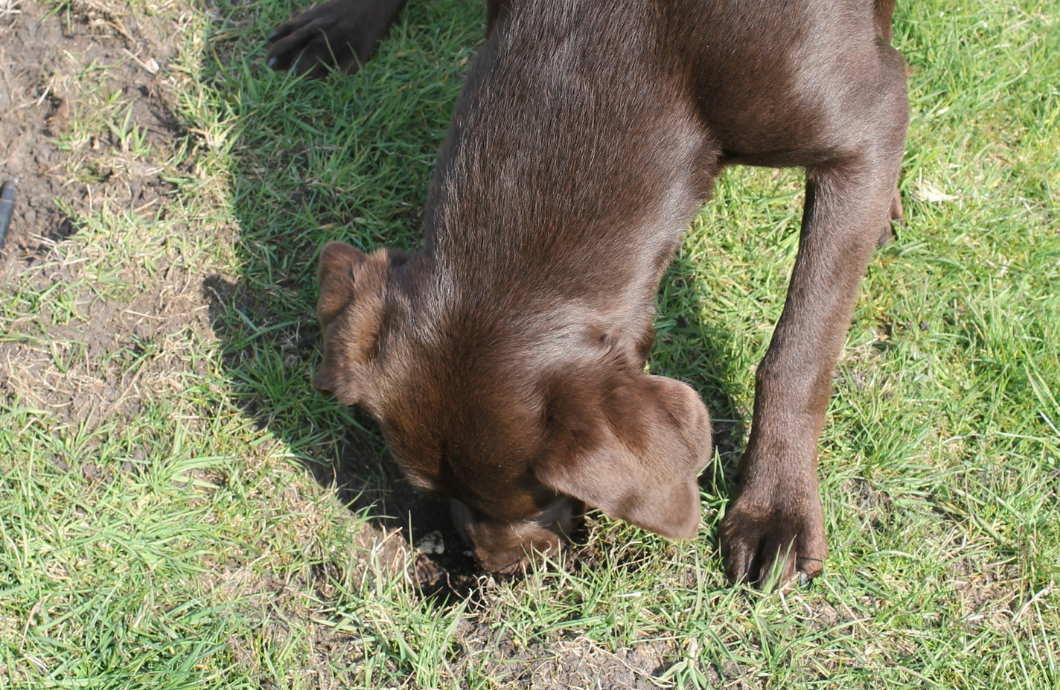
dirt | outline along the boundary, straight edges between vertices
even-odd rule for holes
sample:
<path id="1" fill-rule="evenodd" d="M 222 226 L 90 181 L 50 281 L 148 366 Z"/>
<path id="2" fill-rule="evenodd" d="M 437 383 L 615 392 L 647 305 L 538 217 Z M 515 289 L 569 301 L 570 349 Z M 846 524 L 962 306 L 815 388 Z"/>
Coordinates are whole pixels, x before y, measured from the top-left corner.
<path id="1" fill-rule="evenodd" d="M 587 637 L 572 637 L 558 640 L 548 645 L 535 642 L 525 646 L 507 633 L 491 635 L 487 626 L 467 626 L 463 633 L 463 652 L 470 656 L 484 655 L 496 665 L 494 679 L 505 687 L 550 690 L 613 688 L 644 690 L 659 687 L 656 678 L 666 667 L 665 659 L 671 657 L 674 651 L 673 644 L 663 641 L 646 641 L 633 648 L 623 648 L 613 651 L 605 649 Z"/>
<path id="2" fill-rule="evenodd" d="M 60 150 L 55 138 L 65 135 L 75 108 L 82 104 L 78 75 L 87 65 L 110 65 L 101 88 L 133 98 L 132 120 L 146 129 L 148 142 L 164 146 L 179 130 L 165 100 L 160 68 L 174 56 L 173 29 L 166 20 L 131 17 L 124 4 L 77 0 L 57 10 L 30 0 L 0 0 L 0 113 L 0 178 L 17 182 L 19 192 L 5 253 L 9 261 L 32 261 L 31 255 L 47 250 L 53 242 L 67 237 L 74 228 L 57 204 L 79 211 L 94 207 L 89 187 L 71 172 L 79 167 L 91 166 L 93 155 L 101 150 L 105 142 L 89 141 L 86 152 Z M 154 171 L 146 170 L 123 179 L 125 189 L 108 189 L 103 193 L 110 200 L 137 208 L 149 203 L 168 187 Z"/>
<path id="3" fill-rule="evenodd" d="M 17 181 L 19 192 L 7 244 L 6 255 L 21 254 L 40 247 L 40 238 L 59 236 L 68 230 L 54 202 L 62 191 L 63 176 L 58 172 L 63 156 L 52 143 L 53 120 L 61 115 L 63 99 L 48 86 L 55 63 L 60 61 L 59 46 L 67 42 L 57 20 L 42 22 L 44 8 L 29 2 L 0 3 L 0 77 L 4 85 L 0 92 L 0 150 L 0 179 Z"/>
<path id="4" fill-rule="evenodd" d="M 493 687 L 543 690 L 612 689 L 644 690 L 671 686 L 658 680 L 678 648 L 674 641 L 647 639 L 613 651 L 584 636 L 562 635 L 548 642 L 521 642 L 505 629 L 474 620 L 475 605 L 470 606 L 470 616 L 459 624 L 454 637 L 455 648 L 448 676 L 454 682 L 472 669 L 489 669 Z M 332 596 L 329 574 L 323 567 L 306 576 L 283 577 L 272 573 L 256 573 L 243 566 L 215 568 L 210 578 L 212 587 L 226 601 L 237 602 L 243 616 L 258 626 L 249 635 L 230 638 L 228 646 L 238 664 L 253 675 L 269 676 L 248 640 L 265 638 L 280 646 L 288 638 L 292 626 L 302 626 L 311 621 L 312 636 L 301 676 L 314 679 L 317 688 L 358 687 L 365 660 L 360 635 L 343 629 L 344 619 L 331 620 L 331 624 L 319 624 L 333 616 L 327 602 Z M 488 576 L 479 575 L 479 587 L 486 594 L 497 589 L 497 582 Z M 706 674 L 714 686 L 722 680 L 711 668 Z"/>
<path id="5" fill-rule="evenodd" d="M 53 8 L 28 0 L 0 0 L 0 179 L 15 181 L 18 191 L 12 222 L 0 260 L 0 284 L 8 294 L 25 287 L 37 294 L 60 290 L 70 313 L 58 313 L 53 304 L 44 305 L 36 315 L 14 320 L 5 329 L 17 337 L 0 348 L 0 393 L 43 407 L 68 424 L 93 427 L 113 414 L 135 414 L 146 390 L 178 387 L 180 374 L 189 367 L 171 347 L 163 360 L 139 366 L 159 340 L 175 337 L 189 328 L 208 333 L 208 323 L 189 275 L 169 264 L 161 248 L 144 247 L 164 278 L 146 281 L 143 263 L 130 262 L 117 268 L 115 278 L 128 284 L 151 286 L 128 301 L 101 300 L 85 279 L 92 264 L 105 264 L 109 257 L 87 251 L 75 256 L 66 240 L 79 229 L 74 218 L 99 211 L 105 205 L 112 212 L 148 213 L 170 186 L 162 180 L 162 168 L 142 161 L 125 161 L 115 150 L 114 134 L 73 132 L 72 123 L 95 105 L 92 99 L 119 97 L 130 102 L 130 120 L 144 129 L 146 139 L 158 152 L 171 150 L 180 130 L 168 107 L 159 73 L 174 54 L 172 22 L 159 18 L 137 18 L 100 2 L 77 2 Z M 105 66 L 95 79 L 85 76 L 88 66 Z"/>

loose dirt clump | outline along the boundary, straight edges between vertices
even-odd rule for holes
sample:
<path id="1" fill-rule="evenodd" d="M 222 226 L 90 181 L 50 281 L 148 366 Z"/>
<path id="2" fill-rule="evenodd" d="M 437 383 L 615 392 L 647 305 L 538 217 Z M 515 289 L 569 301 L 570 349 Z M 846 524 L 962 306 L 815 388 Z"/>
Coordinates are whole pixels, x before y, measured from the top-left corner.
<path id="1" fill-rule="evenodd" d="M 671 645 L 662 641 L 646 641 L 632 648 L 623 648 L 613 652 L 606 650 L 589 638 L 581 637 L 560 640 L 548 645 L 535 642 L 525 647 L 506 634 L 494 639 L 469 632 L 462 643 L 469 654 L 486 656 L 493 666 L 492 677 L 503 687 L 554 690 L 609 688 L 624 688 L 639 690 L 660 687 L 656 677 L 666 666 L 665 660 L 674 653 Z"/>

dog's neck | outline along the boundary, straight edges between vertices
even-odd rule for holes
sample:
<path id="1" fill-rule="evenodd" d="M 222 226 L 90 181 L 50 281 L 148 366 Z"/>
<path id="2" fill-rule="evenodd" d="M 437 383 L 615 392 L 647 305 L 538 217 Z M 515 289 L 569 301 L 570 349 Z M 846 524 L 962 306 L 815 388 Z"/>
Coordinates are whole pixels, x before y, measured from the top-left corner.
<path id="1" fill-rule="evenodd" d="M 424 213 L 424 247 L 392 273 L 388 301 L 409 345 L 427 347 L 436 353 L 458 351 L 473 338 L 491 343 L 517 339 L 523 352 L 536 351 L 526 345 L 561 342 L 564 331 L 626 339 L 632 352 L 646 352 L 650 339 L 656 287 L 689 220 L 707 193 L 701 180 L 710 178 L 717 163 L 679 79 L 656 61 L 648 32 L 626 32 L 644 38 L 638 45 L 601 45 L 599 29 L 615 19 L 606 6 L 580 14 L 550 9 L 551 3 L 535 3 L 505 20 L 485 44 L 470 68 L 448 137 L 439 154 Z"/>

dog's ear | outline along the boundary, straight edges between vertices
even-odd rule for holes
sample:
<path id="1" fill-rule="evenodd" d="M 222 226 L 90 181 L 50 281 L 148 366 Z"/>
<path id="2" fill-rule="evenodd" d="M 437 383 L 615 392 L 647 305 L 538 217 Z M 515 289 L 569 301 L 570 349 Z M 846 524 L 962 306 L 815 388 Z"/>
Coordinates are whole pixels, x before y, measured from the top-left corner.
<path id="1" fill-rule="evenodd" d="M 697 475 L 711 458 L 711 436 L 709 416 L 701 398 L 687 385 L 667 378 L 637 374 L 597 389 L 588 377 L 551 388 L 546 415 L 551 449 L 534 467 L 536 478 L 554 491 L 580 499 L 610 515 L 675 540 L 695 537 L 701 520 Z"/>
<path id="2" fill-rule="evenodd" d="M 364 253 L 341 242 L 330 242 L 325 245 L 320 254 L 318 266 L 318 278 L 320 290 L 317 306 L 317 315 L 323 328 L 340 313 L 354 296 L 360 266 L 366 262 L 368 258 Z"/>
<path id="3" fill-rule="evenodd" d="M 320 293 L 317 305 L 317 315 L 322 329 L 324 344 L 323 361 L 314 378 L 313 385 L 322 392 L 333 394 L 344 404 L 356 404 L 363 401 L 367 383 L 367 366 L 374 357 L 380 336 L 386 278 L 390 263 L 390 253 L 384 249 L 369 256 L 341 242 L 329 242 L 321 251 L 318 270 Z"/>

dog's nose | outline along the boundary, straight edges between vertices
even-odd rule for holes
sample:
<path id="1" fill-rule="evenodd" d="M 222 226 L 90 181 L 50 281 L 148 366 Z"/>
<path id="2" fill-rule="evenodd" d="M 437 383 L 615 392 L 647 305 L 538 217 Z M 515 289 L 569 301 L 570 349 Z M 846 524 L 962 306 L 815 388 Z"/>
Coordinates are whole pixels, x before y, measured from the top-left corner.
<path id="1" fill-rule="evenodd" d="M 529 566 L 531 561 L 540 555 L 555 557 L 573 530 L 583 507 L 581 503 L 568 497 L 561 496 L 533 519 L 513 521 L 496 520 L 476 512 L 460 501 L 453 499 L 451 504 L 453 521 L 464 540 L 469 544 L 485 570 L 501 574 L 511 574 L 519 572 Z"/>

